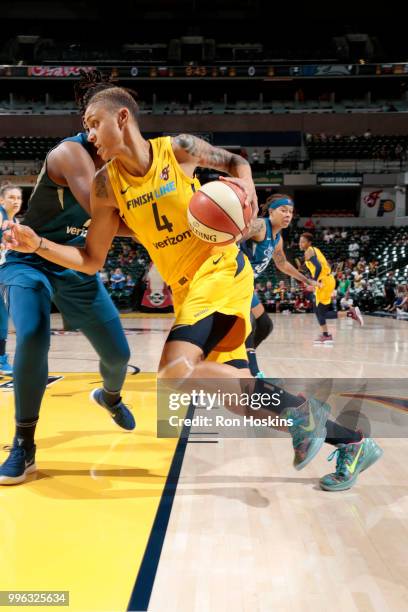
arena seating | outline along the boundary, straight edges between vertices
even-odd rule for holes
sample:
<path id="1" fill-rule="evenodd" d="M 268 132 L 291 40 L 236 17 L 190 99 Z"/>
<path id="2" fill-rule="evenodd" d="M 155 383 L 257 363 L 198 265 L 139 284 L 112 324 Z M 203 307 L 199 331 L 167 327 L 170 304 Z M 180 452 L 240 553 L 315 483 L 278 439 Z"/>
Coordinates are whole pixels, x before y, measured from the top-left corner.
<path id="1" fill-rule="evenodd" d="M 306 139 L 305 143 L 308 155 L 311 160 L 320 159 L 406 159 L 408 146 L 408 136 L 403 135 L 395 136 L 357 136 L 353 138 L 346 136 L 336 137 L 332 136 L 323 138 L 317 134 L 310 139 Z"/>
<path id="2" fill-rule="evenodd" d="M 31 136 L 27 137 L 5 137 L 0 140 L 0 160 L 43 160 L 49 150 L 61 140 L 59 137 L 38 137 Z"/>

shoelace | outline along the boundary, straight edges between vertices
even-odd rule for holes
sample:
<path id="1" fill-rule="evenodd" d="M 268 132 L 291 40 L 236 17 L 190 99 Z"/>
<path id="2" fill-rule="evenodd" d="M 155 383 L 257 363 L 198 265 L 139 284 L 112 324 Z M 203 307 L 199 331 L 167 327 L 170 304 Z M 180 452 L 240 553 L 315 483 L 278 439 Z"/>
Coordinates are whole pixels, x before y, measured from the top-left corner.
<path id="1" fill-rule="evenodd" d="M 11 447 L 9 452 L 10 452 L 9 456 L 5 462 L 5 465 L 10 466 L 16 466 L 21 462 L 22 461 L 20 460 L 25 458 L 25 452 L 23 448 L 19 447 Z"/>
<path id="2" fill-rule="evenodd" d="M 336 472 L 335 470 L 336 475 L 343 476 L 347 474 L 346 470 L 348 455 L 350 454 L 348 453 L 345 445 L 337 448 L 328 456 L 328 461 L 332 461 L 336 455 Z"/>

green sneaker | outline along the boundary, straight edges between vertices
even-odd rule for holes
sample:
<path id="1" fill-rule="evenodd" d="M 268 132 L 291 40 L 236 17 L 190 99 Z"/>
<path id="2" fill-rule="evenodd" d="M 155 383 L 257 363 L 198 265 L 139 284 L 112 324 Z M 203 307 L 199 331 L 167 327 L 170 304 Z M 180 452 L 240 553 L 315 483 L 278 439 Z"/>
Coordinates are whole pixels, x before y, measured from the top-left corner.
<path id="1" fill-rule="evenodd" d="M 289 432 L 292 437 L 292 441 L 294 452 L 294 459 L 293 464 L 296 470 L 301 470 L 315 457 L 321 448 L 326 438 L 327 431 L 325 426 L 330 412 L 330 407 L 327 403 L 311 398 L 296 408 L 291 408 L 281 414 L 286 418 L 292 418 L 294 422 L 293 426 L 289 427 Z"/>
<path id="2" fill-rule="evenodd" d="M 337 449 L 327 458 L 330 462 L 336 455 L 336 471 L 326 475 L 320 479 L 320 485 L 323 490 L 330 491 L 338 491 L 350 489 L 355 483 L 360 472 L 364 471 L 379 459 L 383 455 L 383 451 L 373 439 L 369 438 L 364 438 L 360 443 L 339 444 Z"/>

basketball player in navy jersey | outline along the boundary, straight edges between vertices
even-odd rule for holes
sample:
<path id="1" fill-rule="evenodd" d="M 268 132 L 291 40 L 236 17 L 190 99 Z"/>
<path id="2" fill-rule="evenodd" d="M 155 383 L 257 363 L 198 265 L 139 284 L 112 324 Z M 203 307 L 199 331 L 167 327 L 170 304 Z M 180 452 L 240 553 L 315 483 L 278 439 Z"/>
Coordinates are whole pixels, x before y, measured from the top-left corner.
<path id="1" fill-rule="evenodd" d="M 131 412 L 122 401 L 120 394 L 126 374 L 130 352 L 117 311 L 98 275 L 89 275 L 66 269 L 45 260 L 34 253 L 7 252 L 5 264 L 0 267 L 0 287 L 6 295 L 10 314 L 15 325 L 17 342 L 14 363 L 14 381 L 16 431 L 9 458 L 0 467 L 0 485 L 23 483 L 27 474 L 36 471 L 34 437 L 42 399 L 48 381 L 48 353 L 50 341 L 50 306 L 53 301 L 72 328 L 81 330 L 88 339 L 100 358 L 100 371 L 103 378 L 103 388 L 92 391 L 91 398 L 108 412 L 118 426 L 127 430 L 135 429 L 135 421 Z M 96 170 L 101 164 L 94 146 L 88 142 L 85 132 L 61 141 L 48 154 L 30 199 L 24 224 L 60 243 L 80 246 L 84 244 L 90 217 L 90 189 Z M 131 236 L 129 229 L 122 226 L 122 235 Z"/>
<path id="2" fill-rule="evenodd" d="M 289 196 L 281 194 L 274 194 L 267 199 L 263 207 L 263 212 L 269 215 L 265 218 L 258 218 L 251 224 L 251 228 L 245 240 L 240 245 L 241 250 L 248 256 L 254 272 L 255 279 L 266 269 L 272 259 L 280 271 L 313 288 L 317 286 L 317 282 L 306 277 L 287 261 L 283 248 L 283 243 L 281 231 L 289 226 L 293 217 L 294 202 Z M 253 329 L 246 342 L 247 353 L 251 375 L 259 377 L 264 376 L 258 367 L 255 350 L 259 345 L 272 332 L 273 326 L 272 322 L 255 291 L 254 293 L 251 306 L 253 318 Z"/>
<path id="3" fill-rule="evenodd" d="M 21 188 L 9 182 L 5 182 L 0 185 L 0 241 L 2 233 L 1 226 L 4 221 L 9 220 L 14 220 L 21 208 L 22 202 L 22 192 Z M 0 374 L 11 376 L 13 372 L 12 367 L 8 360 L 8 356 L 6 353 L 6 344 L 8 333 L 8 315 L 7 308 L 0 293 Z M 5 256 L 5 250 L 0 253 L 0 265 L 4 262 Z"/>

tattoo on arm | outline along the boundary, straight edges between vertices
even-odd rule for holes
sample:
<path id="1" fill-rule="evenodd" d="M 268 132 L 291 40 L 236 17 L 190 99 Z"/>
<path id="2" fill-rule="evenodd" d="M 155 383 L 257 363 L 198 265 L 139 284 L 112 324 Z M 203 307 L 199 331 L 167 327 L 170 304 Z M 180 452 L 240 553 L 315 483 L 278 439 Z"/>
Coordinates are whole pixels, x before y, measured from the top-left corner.
<path id="1" fill-rule="evenodd" d="M 287 261 L 284 251 L 280 250 L 276 252 L 275 252 L 273 256 L 274 263 L 279 266 L 280 266 L 284 265 Z"/>
<path id="2" fill-rule="evenodd" d="M 263 231 L 264 227 L 264 220 L 259 218 L 252 220 L 247 236 L 247 238 L 250 238 L 259 234 Z"/>
<path id="3" fill-rule="evenodd" d="M 95 178 L 95 193 L 98 198 L 108 198 L 108 193 L 106 183 L 106 178 L 107 177 L 102 174 L 97 174 Z"/>
<path id="4" fill-rule="evenodd" d="M 213 146 L 204 140 L 189 134 L 180 134 L 174 138 L 175 144 L 197 160 L 197 165 L 208 167 L 226 172 L 234 176 L 234 170 L 237 166 L 244 165 L 249 165 L 247 161 L 240 156 L 223 149 Z"/>

